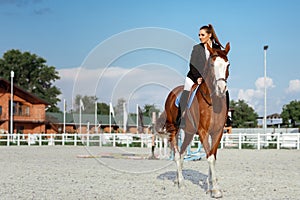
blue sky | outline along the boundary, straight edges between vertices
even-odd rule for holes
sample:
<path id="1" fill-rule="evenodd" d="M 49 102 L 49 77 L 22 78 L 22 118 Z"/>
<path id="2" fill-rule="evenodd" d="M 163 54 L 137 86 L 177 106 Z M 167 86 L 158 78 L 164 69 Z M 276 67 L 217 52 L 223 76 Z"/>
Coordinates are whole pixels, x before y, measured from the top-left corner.
<path id="1" fill-rule="evenodd" d="M 163 84 L 154 84 L 154 87 L 163 86 L 163 91 L 145 84 L 144 93 L 147 89 L 148 95 L 140 93 L 144 87 L 132 89 L 128 98 L 136 99 L 131 104 L 137 103 L 141 105 L 153 102 L 161 107 L 170 87 L 182 83 L 188 68 L 186 59 L 179 58 L 163 51 L 154 51 L 147 49 L 143 51 L 132 51 L 119 57 L 111 63 L 101 78 L 96 79 L 97 85 L 96 89 L 88 92 L 90 83 L 83 81 L 91 79 L 95 71 L 85 65 L 94 51 L 107 41 L 127 31 L 152 27 L 179 33 L 198 43 L 198 31 L 201 26 L 209 23 L 213 24 L 220 40 L 224 45 L 229 41 L 231 45 L 231 50 L 229 54 L 230 64 L 230 76 L 228 81 L 231 98 L 235 100 L 243 99 L 252 106 L 261 116 L 263 112 L 263 95 L 264 57 L 263 46 L 268 44 L 267 59 L 268 114 L 280 113 L 283 105 L 291 101 L 300 99 L 300 75 L 298 63 L 300 41 L 298 37 L 300 33 L 300 3 L 296 0 L 275 1 L 269 0 L 248 0 L 242 1 L 236 0 L 204 2 L 199 0 L 183 1 L 162 1 L 154 0 L 148 1 L 128 0 L 124 1 L 110 0 L 105 1 L 89 0 L 67 0 L 63 1 L 55 0 L 0 0 L 0 24 L 1 28 L 0 47 L 0 55 L 11 49 L 18 49 L 36 54 L 46 59 L 48 65 L 55 66 L 61 75 L 61 80 L 55 83 L 63 92 L 61 98 L 71 102 L 71 98 L 78 93 L 90 95 L 94 93 L 100 101 L 116 103 L 116 99 L 111 98 L 115 95 L 104 90 L 110 86 L 116 91 L 121 90 L 119 86 L 124 86 L 133 79 L 130 75 L 136 73 L 140 77 L 148 74 L 148 70 L 154 66 L 148 63 L 155 63 L 155 72 L 166 77 Z M 172 72 L 159 72 L 158 66 L 162 66 Z M 190 53 L 192 46 L 187 41 L 186 54 Z M 111 50 L 114 51 L 119 45 L 114 45 Z M 174 40 L 174 45 L 178 44 L 179 40 Z M 85 85 L 82 89 L 75 85 Z M 147 38 L 152 36 L 145 34 Z M 102 59 L 100 54 L 97 58 Z M 150 76 L 156 77 L 155 73 Z"/>

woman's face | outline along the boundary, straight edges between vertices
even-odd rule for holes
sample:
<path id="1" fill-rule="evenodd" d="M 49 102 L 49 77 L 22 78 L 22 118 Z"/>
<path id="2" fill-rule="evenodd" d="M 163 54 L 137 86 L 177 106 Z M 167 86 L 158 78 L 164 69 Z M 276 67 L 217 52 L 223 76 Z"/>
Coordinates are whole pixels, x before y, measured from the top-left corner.
<path id="1" fill-rule="evenodd" d="M 208 34 L 205 29 L 201 29 L 199 32 L 199 38 L 202 44 L 203 43 L 205 44 L 210 40 L 211 34 Z"/>

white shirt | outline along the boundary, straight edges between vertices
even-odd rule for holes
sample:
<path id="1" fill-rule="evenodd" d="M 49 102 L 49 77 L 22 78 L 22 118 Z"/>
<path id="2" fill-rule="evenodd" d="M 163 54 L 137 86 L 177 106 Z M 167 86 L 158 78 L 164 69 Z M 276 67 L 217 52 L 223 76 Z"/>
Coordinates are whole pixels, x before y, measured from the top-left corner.
<path id="1" fill-rule="evenodd" d="M 205 48 L 206 59 L 207 61 L 210 55 L 210 53 L 207 48 L 206 45 L 205 46 L 204 44 Z"/>

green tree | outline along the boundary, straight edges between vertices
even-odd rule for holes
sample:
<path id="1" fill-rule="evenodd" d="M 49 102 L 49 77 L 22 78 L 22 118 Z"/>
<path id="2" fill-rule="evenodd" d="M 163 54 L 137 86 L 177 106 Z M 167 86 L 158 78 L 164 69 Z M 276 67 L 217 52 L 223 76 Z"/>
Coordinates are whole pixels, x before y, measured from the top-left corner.
<path id="1" fill-rule="evenodd" d="M 74 103 L 74 107 L 73 112 L 79 112 L 80 104 L 80 100 L 82 101 L 84 108 L 84 110 L 82 110 L 82 113 L 91 114 L 95 112 L 95 102 L 99 99 L 95 96 L 86 96 L 88 95 L 83 96 L 78 94 L 79 95 L 76 95 Z M 109 104 L 102 102 L 101 103 L 97 102 L 97 114 L 104 115 L 108 115 L 109 113 Z"/>
<path id="2" fill-rule="evenodd" d="M 103 102 L 99 103 L 97 103 L 97 114 L 105 115 L 109 115 L 109 105 Z"/>
<path id="3" fill-rule="evenodd" d="M 290 122 L 294 128 L 296 126 L 296 122 L 300 122 L 300 101 L 294 100 L 295 101 L 291 101 L 290 103 L 283 106 L 281 116 L 283 120 L 283 123 L 288 125 Z"/>
<path id="4" fill-rule="evenodd" d="M 0 60 L 0 77 L 10 81 L 10 72 L 14 70 L 14 83 L 22 88 L 27 91 L 49 102 L 51 106 L 47 111 L 54 112 L 60 111 L 56 104 L 61 100 L 57 96 L 61 94 L 61 91 L 55 86 L 53 84 L 56 80 L 60 79 L 58 73 L 53 66 L 47 66 L 45 59 L 40 57 L 35 54 L 31 54 L 30 52 L 26 52 L 22 53 L 21 51 L 12 49 L 6 52 Z"/>
<path id="5" fill-rule="evenodd" d="M 83 106 L 82 113 L 90 113 L 90 114 L 95 112 L 95 102 L 97 101 L 97 97 L 95 96 L 89 96 L 85 95 L 85 96 L 80 95 L 76 95 L 75 99 L 75 103 L 74 108 L 76 108 L 72 111 L 77 112 L 79 112 L 80 106 L 81 105 L 80 101 L 82 101 Z M 97 110 L 99 109 L 97 103 Z M 98 114 L 98 111 L 97 112 Z"/>
<path id="6" fill-rule="evenodd" d="M 157 108 L 156 107 L 154 104 L 145 104 L 143 110 L 143 115 L 146 116 L 152 117 L 152 113 L 155 112 L 157 114 L 161 111 Z"/>
<path id="7" fill-rule="evenodd" d="M 248 104 L 243 100 L 239 100 L 236 102 L 233 100 L 231 100 L 230 103 L 230 108 L 234 109 L 232 117 L 233 125 L 234 128 L 240 128 L 255 127 L 257 126 L 257 122 L 258 114 L 256 113 L 252 107 L 248 106 Z"/>

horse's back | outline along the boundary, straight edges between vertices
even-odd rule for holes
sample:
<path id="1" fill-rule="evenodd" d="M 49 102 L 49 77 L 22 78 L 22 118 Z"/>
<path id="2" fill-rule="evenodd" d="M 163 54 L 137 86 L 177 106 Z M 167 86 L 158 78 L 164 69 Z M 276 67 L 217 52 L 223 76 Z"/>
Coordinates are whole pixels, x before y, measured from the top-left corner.
<path id="1" fill-rule="evenodd" d="M 165 109 L 160 115 L 156 121 L 155 126 L 155 132 L 162 136 L 163 135 L 168 135 L 170 130 L 170 125 L 173 124 L 172 129 L 172 131 L 175 127 L 175 121 L 178 111 L 178 109 L 175 104 L 176 99 L 180 93 L 183 89 L 183 85 L 181 85 L 174 88 L 174 89 L 170 91 L 165 102 Z"/>
<path id="2" fill-rule="evenodd" d="M 184 86 L 182 85 L 176 87 L 172 90 L 171 91 L 168 96 L 165 103 L 165 108 L 167 111 L 167 109 L 171 107 L 169 106 L 172 102 L 174 107 L 175 105 L 175 103 L 176 99 L 182 90 L 183 90 Z"/>

